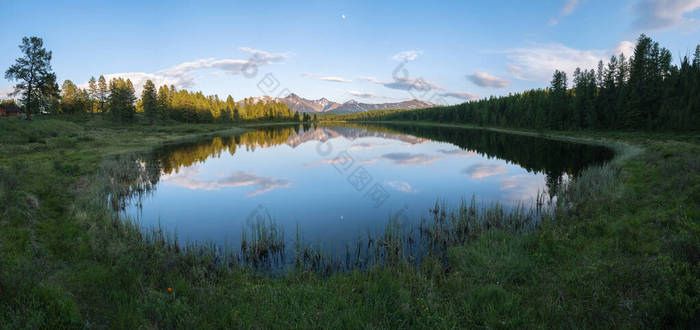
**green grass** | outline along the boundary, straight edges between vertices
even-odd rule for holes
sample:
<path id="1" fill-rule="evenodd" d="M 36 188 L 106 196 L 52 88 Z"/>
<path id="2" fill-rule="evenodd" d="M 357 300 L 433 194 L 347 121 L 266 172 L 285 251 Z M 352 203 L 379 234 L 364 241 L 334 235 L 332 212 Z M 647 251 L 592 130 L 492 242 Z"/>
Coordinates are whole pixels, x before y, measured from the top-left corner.
<path id="1" fill-rule="evenodd" d="M 142 232 L 134 224 L 117 219 L 98 196 L 102 183 L 96 179 L 107 156 L 139 151 L 174 141 L 236 128 L 214 125 L 114 126 L 99 119 L 77 118 L 25 121 L 0 119 L 0 322 L 3 328 L 43 327 L 47 328 L 224 327 L 330 327 L 341 328 L 376 327 L 555 327 L 580 328 L 665 327 L 696 328 L 700 322 L 700 146 L 697 135 L 672 133 L 650 134 L 634 132 L 544 132 L 547 136 L 615 145 L 621 152 L 611 165 L 589 169 L 561 194 L 562 212 L 536 229 L 516 232 L 495 225 L 482 230 L 467 242 L 458 242 L 447 250 L 445 261 L 429 256 L 417 268 L 405 262 L 393 262 L 360 271 L 324 275 L 302 270 L 274 277 L 257 274 L 251 270 L 226 266 L 210 249 L 183 248 L 161 230 Z M 383 239 L 389 247 L 397 241 L 397 229 L 388 230 Z M 256 237 L 274 241 L 275 236 L 268 227 L 260 229 Z"/>

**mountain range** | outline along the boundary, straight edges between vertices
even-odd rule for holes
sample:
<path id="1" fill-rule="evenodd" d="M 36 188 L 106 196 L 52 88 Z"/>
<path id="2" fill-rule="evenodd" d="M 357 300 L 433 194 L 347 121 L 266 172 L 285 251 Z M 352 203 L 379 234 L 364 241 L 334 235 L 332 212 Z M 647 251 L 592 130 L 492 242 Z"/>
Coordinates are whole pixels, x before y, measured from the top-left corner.
<path id="1" fill-rule="evenodd" d="M 389 103 L 381 103 L 377 104 L 367 103 L 362 103 L 352 100 L 342 103 L 333 102 L 325 98 L 314 100 L 305 99 L 293 93 L 283 98 L 272 98 L 268 96 L 253 98 L 255 102 L 260 102 L 277 101 L 285 104 L 295 111 L 302 113 L 328 113 L 343 114 L 363 112 L 373 110 L 408 109 L 426 108 L 435 106 L 434 104 L 427 102 L 414 99 L 408 101 Z"/>

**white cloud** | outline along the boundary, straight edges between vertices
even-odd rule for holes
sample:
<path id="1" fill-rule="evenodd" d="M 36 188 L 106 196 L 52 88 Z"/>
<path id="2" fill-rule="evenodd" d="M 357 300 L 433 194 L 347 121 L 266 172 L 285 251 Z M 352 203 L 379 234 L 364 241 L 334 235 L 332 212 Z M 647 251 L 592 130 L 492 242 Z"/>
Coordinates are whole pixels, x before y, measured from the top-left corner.
<path id="1" fill-rule="evenodd" d="M 563 70 L 567 72 L 573 72 L 575 68 L 580 66 L 587 67 L 594 67 L 599 60 L 603 57 L 603 52 L 595 50 L 579 50 L 567 47 L 560 44 L 536 44 L 530 47 L 512 49 L 507 51 L 508 57 L 514 64 L 511 65 L 519 68 L 519 72 L 511 71 L 512 75 L 519 79 L 528 80 L 549 81 L 554 70 Z"/>
<path id="2" fill-rule="evenodd" d="M 333 82 L 349 83 L 353 81 L 339 77 L 331 76 L 327 76 L 325 77 L 320 77 L 319 79 L 321 80 Z"/>
<path id="3" fill-rule="evenodd" d="M 352 91 L 348 91 L 349 94 L 356 97 L 371 99 L 372 98 L 377 98 L 377 95 L 374 93 L 370 92 Z"/>
<path id="4" fill-rule="evenodd" d="M 376 77 L 366 76 L 360 76 L 356 78 L 359 80 L 367 81 L 379 84 L 380 82 Z"/>
<path id="5" fill-rule="evenodd" d="M 471 166 L 462 170 L 462 173 L 468 174 L 472 179 L 479 179 L 484 178 L 490 176 L 504 174 L 507 172 L 505 165 L 501 164 L 483 163 L 479 163 Z"/>
<path id="6" fill-rule="evenodd" d="M 508 67 L 508 71 L 512 74 L 516 76 L 522 72 L 523 70 L 523 68 L 517 65 L 509 64 Z"/>
<path id="7" fill-rule="evenodd" d="M 573 13 L 573 12 L 579 3 L 579 0 L 566 0 L 566 1 L 562 9 L 558 18 L 551 18 L 549 22 L 550 25 L 553 26 L 557 25 L 559 23 L 560 19 Z"/>
<path id="8" fill-rule="evenodd" d="M 635 47 L 636 46 L 634 42 L 628 41 L 623 41 L 619 43 L 618 43 L 610 55 L 618 55 L 622 52 L 628 60 L 632 55 L 633 55 Z"/>
<path id="9" fill-rule="evenodd" d="M 278 63 L 290 57 L 291 53 L 287 52 L 283 53 L 271 53 L 266 51 L 255 49 L 248 47 L 241 47 L 240 50 L 247 53 L 251 54 L 251 57 L 247 60 L 259 65 L 263 65 L 267 64 Z"/>
<path id="10" fill-rule="evenodd" d="M 367 92 L 350 90 L 346 92 L 353 97 L 365 99 L 382 100 L 397 100 L 397 98 L 389 96 L 382 95 L 378 95 L 375 93 L 371 92 Z"/>
<path id="11" fill-rule="evenodd" d="M 401 78 L 395 77 L 393 81 L 385 82 L 387 81 L 381 81 L 375 77 L 367 76 L 361 76 L 356 79 L 371 82 L 377 84 L 382 85 L 388 88 L 409 91 L 420 91 L 441 90 L 445 90 L 445 88 L 434 82 L 426 79 L 420 78 L 413 79 L 409 78 Z"/>
<path id="12" fill-rule="evenodd" d="M 327 76 L 311 73 L 305 72 L 300 74 L 302 75 L 300 76 L 308 78 L 319 79 L 325 81 L 333 82 L 348 83 L 352 82 L 352 80 L 339 77 L 335 76 Z"/>
<path id="13" fill-rule="evenodd" d="M 550 81 L 552 75 L 555 70 L 562 70 L 570 74 L 578 67 L 583 69 L 596 68 L 599 60 L 607 61 L 611 55 L 617 55 L 619 51 L 629 52 L 633 49 L 634 44 L 628 41 L 623 41 L 610 50 L 581 50 L 567 47 L 561 44 L 554 43 L 546 44 L 533 44 L 527 47 L 509 49 L 504 51 L 510 63 L 508 65 L 510 74 L 514 77 L 523 80 L 539 81 L 546 82 Z M 625 56 L 629 57 L 632 53 L 625 53 Z"/>
<path id="14" fill-rule="evenodd" d="M 190 88 L 195 85 L 193 77 L 169 77 L 157 74 L 138 72 L 128 72 L 124 73 L 116 73 L 103 75 L 108 83 L 112 79 L 117 78 L 130 79 L 134 87 L 134 88 L 139 96 L 146 81 L 151 80 L 157 86 L 168 85 L 173 85 L 179 88 Z M 86 82 L 78 86 L 81 88 L 88 88 L 88 83 Z"/>
<path id="15" fill-rule="evenodd" d="M 404 181 L 396 180 L 394 181 L 388 181 L 386 184 L 390 187 L 400 192 L 409 193 L 414 193 L 415 191 L 409 183 Z"/>
<path id="16" fill-rule="evenodd" d="M 264 65 L 279 63 L 290 56 L 289 53 L 272 53 L 247 47 L 241 47 L 240 51 L 250 54 L 249 59 L 222 59 L 208 58 L 190 62 L 185 62 L 167 69 L 158 71 L 161 75 L 185 81 L 191 81 L 193 77 L 189 76 L 192 72 L 203 69 L 218 69 L 226 73 L 235 75 L 243 73 Z"/>
<path id="17" fill-rule="evenodd" d="M 412 91 L 421 91 L 440 90 L 444 90 L 444 88 L 436 83 L 425 79 L 420 78 L 416 79 L 404 78 L 397 78 L 392 82 L 381 82 L 379 83 L 388 88 L 401 90 Z"/>
<path id="18" fill-rule="evenodd" d="M 698 29 L 698 20 L 686 16 L 700 7 L 700 0 L 639 0 L 633 8 L 633 10 L 636 16 L 633 22 L 633 28 L 643 31 L 648 31 L 652 30 L 661 31 L 676 28 L 691 31 Z"/>
<path id="19" fill-rule="evenodd" d="M 158 71 L 154 73 L 136 72 L 113 73 L 104 75 L 107 80 L 119 77 L 131 80 L 137 92 L 140 93 L 143 85 L 149 79 L 153 81 L 156 86 L 167 85 L 173 85 L 178 88 L 191 88 L 196 85 L 194 73 L 200 70 L 211 69 L 215 69 L 225 73 L 234 75 L 241 74 L 245 72 L 251 72 L 257 68 L 264 65 L 280 63 L 289 57 L 290 53 L 272 53 L 247 47 L 240 47 L 241 51 L 250 55 L 248 59 L 224 59 L 206 58 L 188 62 L 184 62 L 172 67 Z M 81 89 L 87 87 L 87 82 L 80 85 Z"/>
<path id="20" fill-rule="evenodd" d="M 568 15 L 572 13 L 578 4 L 579 2 L 579 0 L 567 0 L 563 8 L 562 9 L 562 14 L 564 15 Z"/>
<path id="21" fill-rule="evenodd" d="M 470 101 L 479 99 L 481 97 L 480 96 L 474 93 L 468 92 L 458 92 L 454 91 L 456 92 L 451 92 L 441 93 L 440 95 L 444 97 L 451 97 L 459 99 L 464 100 Z"/>
<path id="22" fill-rule="evenodd" d="M 341 18 L 344 19 L 346 19 L 346 15 L 342 14 L 341 13 Z"/>
<path id="23" fill-rule="evenodd" d="M 475 84 L 482 87 L 500 88 L 504 88 L 509 87 L 510 83 L 508 80 L 494 76 L 486 72 L 477 71 L 473 74 L 466 77 Z"/>
<path id="24" fill-rule="evenodd" d="M 418 50 L 406 50 L 408 51 L 403 51 L 396 54 L 391 57 L 392 60 L 398 61 L 402 61 L 407 62 L 414 61 L 418 56 L 423 54 L 423 52 Z"/>
<path id="25" fill-rule="evenodd" d="M 411 96 L 414 98 L 420 98 L 412 94 L 415 93 L 421 94 L 427 94 L 427 92 L 434 90 L 442 91 L 446 89 L 435 82 L 426 79 L 420 78 L 413 79 L 408 77 L 407 71 L 404 77 L 393 77 L 393 81 L 381 81 L 375 77 L 367 76 L 363 76 L 357 77 L 357 79 L 374 83 L 392 89 L 407 91 L 411 92 Z M 419 92 L 426 92 L 424 93 L 417 93 Z"/>

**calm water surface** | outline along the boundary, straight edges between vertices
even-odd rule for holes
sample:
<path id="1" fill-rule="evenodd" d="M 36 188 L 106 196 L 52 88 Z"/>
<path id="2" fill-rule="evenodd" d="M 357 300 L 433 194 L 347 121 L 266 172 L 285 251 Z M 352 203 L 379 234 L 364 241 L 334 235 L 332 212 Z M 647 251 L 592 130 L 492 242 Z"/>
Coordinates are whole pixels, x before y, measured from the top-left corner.
<path id="1" fill-rule="evenodd" d="M 382 230 L 391 215 L 400 214 L 403 221 L 418 222 L 438 199 L 456 207 L 461 199 L 476 196 L 477 202 L 499 202 L 508 207 L 521 202 L 532 203 L 539 192 L 553 194 L 561 183 L 588 166 L 609 160 L 614 154 L 607 148 L 486 131 L 451 128 L 349 125 L 267 127 L 237 135 L 211 138 L 197 142 L 163 147 L 150 154 L 137 156 L 139 178 L 132 178 L 133 182 L 148 186 L 148 194 L 132 194 L 120 201 L 123 213 L 137 220 L 146 227 L 159 225 L 185 241 L 239 244 L 243 226 L 259 218 L 270 217 L 283 227 L 287 241 L 294 240 L 298 225 L 305 241 L 327 248 L 341 247 L 370 231 Z"/>

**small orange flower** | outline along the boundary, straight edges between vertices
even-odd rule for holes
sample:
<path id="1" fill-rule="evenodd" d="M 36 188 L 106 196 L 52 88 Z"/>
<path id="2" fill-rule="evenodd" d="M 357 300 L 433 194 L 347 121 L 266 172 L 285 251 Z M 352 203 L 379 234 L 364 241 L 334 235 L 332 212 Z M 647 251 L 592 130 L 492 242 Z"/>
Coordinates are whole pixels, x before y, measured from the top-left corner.
<path id="1" fill-rule="evenodd" d="M 167 290 L 169 291 L 167 292 L 172 292 L 172 288 L 170 287 L 169 286 Z"/>

